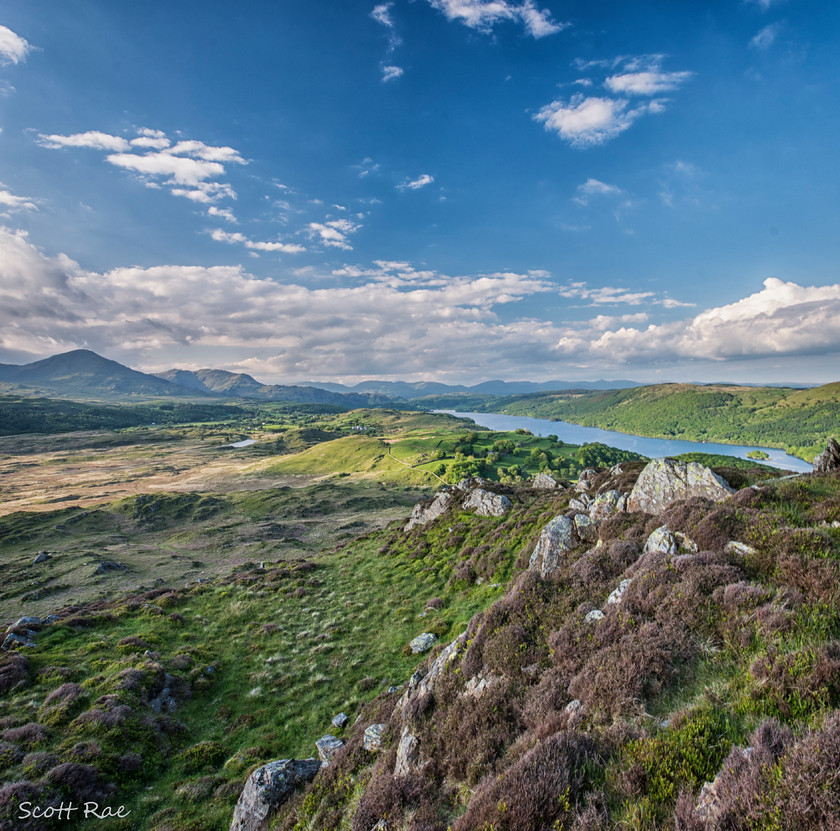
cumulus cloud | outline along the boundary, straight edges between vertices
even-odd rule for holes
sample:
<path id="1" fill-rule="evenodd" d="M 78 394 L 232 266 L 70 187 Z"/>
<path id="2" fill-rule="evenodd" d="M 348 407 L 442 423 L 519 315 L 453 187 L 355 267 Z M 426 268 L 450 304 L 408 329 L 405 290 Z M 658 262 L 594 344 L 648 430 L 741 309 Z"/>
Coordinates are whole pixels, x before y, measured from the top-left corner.
<path id="1" fill-rule="evenodd" d="M 450 276 L 416 268 L 403 261 L 379 261 L 370 268 L 347 267 L 342 275 L 349 284 L 318 289 L 250 275 L 241 267 L 163 265 L 150 268 L 118 268 L 104 273 L 88 272 L 64 256 L 46 257 L 22 233 L 0 228 L 0 355 L 40 356 L 83 345 L 139 364 L 190 363 L 191 358 L 248 371 L 278 379 L 336 376 L 446 374 L 455 368 L 464 376 L 554 374 L 558 365 L 594 368 L 638 367 L 837 353 L 840 349 L 840 285 L 810 286 L 768 278 L 760 291 L 732 303 L 703 311 L 693 317 L 664 323 L 649 322 L 650 309 L 638 308 L 637 299 L 657 301 L 650 293 L 578 283 L 559 288 L 542 272 Z M 630 310 L 569 323 L 528 318 L 502 320 L 500 312 L 527 297 L 558 296 L 601 304 L 626 303 Z"/>
<path id="2" fill-rule="evenodd" d="M 136 174 L 148 187 L 167 187 L 173 195 L 183 197 L 195 202 L 209 205 L 224 199 L 236 199 L 236 193 L 228 182 L 212 181 L 227 173 L 226 165 L 247 163 L 237 150 L 226 146 L 213 146 L 197 140 L 181 140 L 173 144 L 162 131 L 140 127 L 137 137 L 130 140 L 123 137 L 95 131 L 69 135 L 41 134 L 38 139 L 40 146 L 50 149 L 71 148 L 88 148 L 107 152 L 106 161 L 110 164 Z"/>
<path id="3" fill-rule="evenodd" d="M 339 219 L 319 223 L 313 222 L 308 225 L 311 237 L 319 239 L 324 246 L 339 248 L 345 250 L 352 250 L 352 246 L 349 242 L 348 235 L 357 232 L 362 226 L 348 219 Z"/>
<path id="4" fill-rule="evenodd" d="M 536 121 L 543 123 L 546 130 L 554 132 L 574 146 L 578 148 L 602 144 L 625 131 L 641 116 L 648 113 L 662 112 L 663 103 L 656 100 L 632 107 L 627 100 L 598 97 L 588 97 L 578 94 L 567 100 L 558 99 L 544 106 L 534 117 Z"/>
<path id="5" fill-rule="evenodd" d="M 0 216 L 4 217 L 8 217 L 11 213 L 24 210 L 38 210 L 35 203 L 31 198 L 18 196 L 12 193 L 0 182 Z"/>
<path id="6" fill-rule="evenodd" d="M 414 180 L 408 179 L 396 186 L 400 190 L 407 190 L 405 189 L 415 190 L 420 189 L 434 182 L 434 177 L 429 174 L 423 174 Z"/>
<path id="7" fill-rule="evenodd" d="M 17 34 L 7 27 L 0 25 L 0 64 L 17 64 L 25 60 L 32 47 L 25 39 Z"/>
<path id="8" fill-rule="evenodd" d="M 283 253 L 300 253 L 306 250 L 303 246 L 297 244 L 285 243 L 278 241 L 255 241 L 248 238 L 243 234 L 238 232 L 231 233 L 220 229 L 215 229 L 210 232 L 210 237 L 216 241 L 234 244 L 241 244 L 246 248 L 252 251 L 272 252 Z"/>
<path id="9" fill-rule="evenodd" d="M 588 71 L 598 70 L 599 74 L 606 70 L 614 71 L 603 80 L 603 87 L 614 97 L 578 93 L 569 98 L 559 98 L 541 108 L 533 117 L 549 131 L 555 133 L 575 147 L 582 148 L 603 144 L 629 129 L 637 119 L 647 114 L 662 113 L 665 109 L 669 99 L 660 97 L 662 93 L 675 91 L 694 74 L 688 71 L 668 72 L 661 70 L 666 55 L 656 54 L 621 56 L 612 60 L 583 61 L 577 60 L 573 64 L 577 70 Z M 588 87 L 595 85 L 592 78 L 577 78 L 572 85 Z M 630 97 L 647 96 L 650 100 L 632 103 Z"/>
<path id="10" fill-rule="evenodd" d="M 611 76 L 606 79 L 605 85 L 611 92 L 619 94 L 623 93 L 641 95 L 657 95 L 675 90 L 692 77 L 693 73 L 688 71 L 672 72 L 652 71 L 630 72 Z"/>
<path id="11" fill-rule="evenodd" d="M 781 24 L 777 22 L 763 27 L 749 42 L 750 47 L 760 50 L 765 50 L 771 48 L 782 28 Z"/>
<path id="12" fill-rule="evenodd" d="M 460 22 L 473 29 L 483 32 L 489 32 L 498 22 L 509 21 L 521 23 L 527 33 L 536 38 L 541 38 L 561 31 L 571 24 L 552 21 L 550 10 L 539 10 L 532 0 L 526 0 L 518 5 L 504 0 L 428 0 L 432 6 L 443 13 L 448 20 Z"/>
<path id="13" fill-rule="evenodd" d="M 51 149 L 68 148 L 87 148 L 108 151 L 129 151 L 130 144 L 125 138 L 96 131 L 89 131 L 84 133 L 69 135 L 39 135 L 38 143 L 43 147 Z"/>
<path id="14" fill-rule="evenodd" d="M 207 214 L 210 216 L 222 219 L 235 224 L 237 223 L 236 217 L 230 208 L 221 208 L 212 204 L 207 210 Z"/>

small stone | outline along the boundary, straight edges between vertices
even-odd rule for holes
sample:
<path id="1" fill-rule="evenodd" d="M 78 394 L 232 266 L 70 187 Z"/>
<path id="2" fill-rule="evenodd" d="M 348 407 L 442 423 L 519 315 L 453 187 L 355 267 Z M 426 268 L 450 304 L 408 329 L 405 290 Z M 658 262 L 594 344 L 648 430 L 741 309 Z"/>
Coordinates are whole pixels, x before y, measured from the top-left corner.
<path id="1" fill-rule="evenodd" d="M 589 515 L 592 519 L 597 521 L 605 519 L 614 514 L 625 509 L 627 500 L 626 495 L 617 490 L 610 490 L 602 494 L 597 495 L 592 501 L 589 507 Z"/>
<path id="2" fill-rule="evenodd" d="M 574 488 L 579 491 L 584 491 L 589 490 L 592 486 L 593 480 L 597 475 L 597 470 L 591 468 L 587 468 L 580 473 L 578 480 Z"/>
<path id="3" fill-rule="evenodd" d="M 594 609 L 587 614 L 584 618 L 585 622 L 596 622 L 602 620 L 605 616 L 603 612 L 598 609 Z"/>
<path id="4" fill-rule="evenodd" d="M 46 562 L 50 559 L 50 555 L 46 552 L 42 551 L 37 554 L 37 555 L 33 561 L 34 564 L 38 564 Z"/>
<path id="5" fill-rule="evenodd" d="M 567 704 L 564 709 L 564 713 L 565 712 L 572 715 L 582 714 L 585 709 L 584 705 L 580 700 L 574 699 Z"/>
<path id="6" fill-rule="evenodd" d="M 315 742 L 319 757 L 325 765 L 329 764 L 336 752 L 344 746 L 344 742 L 333 735 L 327 734 L 319 739 Z"/>
<path id="7" fill-rule="evenodd" d="M 628 579 L 622 580 L 619 585 L 610 595 L 607 601 L 608 604 L 616 604 L 621 602 L 624 594 L 632 581 L 629 577 Z"/>
<path id="8" fill-rule="evenodd" d="M 675 536 L 667 527 L 663 525 L 653 531 L 649 536 L 644 547 L 644 553 L 660 553 L 674 555 L 678 553 L 679 545 Z"/>
<path id="9" fill-rule="evenodd" d="M 383 748 L 383 737 L 388 725 L 384 723 L 376 723 L 371 725 L 364 731 L 363 742 L 364 749 L 371 752 L 377 752 Z"/>
<path id="10" fill-rule="evenodd" d="M 15 633 L 10 633 L 6 635 L 1 648 L 7 650 L 21 648 L 31 648 L 36 646 L 36 643 L 29 637 Z"/>
<path id="11" fill-rule="evenodd" d="M 332 725 L 337 728 L 340 729 L 344 728 L 348 722 L 348 716 L 343 712 L 341 712 L 332 718 Z"/>
<path id="12" fill-rule="evenodd" d="M 751 546 L 744 543 L 733 540 L 729 540 L 724 547 L 724 553 L 732 555 L 734 554 L 742 556 L 752 556 L 757 553 L 756 549 Z"/>
<path id="13" fill-rule="evenodd" d="M 589 495 L 585 493 L 581 493 L 570 500 L 569 505 L 569 510 L 575 511 L 577 513 L 587 513 L 592 502 L 592 501 Z"/>
<path id="14" fill-rule="evenodd" d="M 412 653 L 417 654 L 425 652 L 431 649 L 437 641 L 437 637 L 432 633 L 422 633 L 409 643 Z"/>
<path id="15" fill-rule="evenodd" d="M 101 575 L 116 571 L 126 571 L 128 570 L 126 566 L 115 561 L 101 561 L 98 565 L 94 572 L 94 575 Z"/>

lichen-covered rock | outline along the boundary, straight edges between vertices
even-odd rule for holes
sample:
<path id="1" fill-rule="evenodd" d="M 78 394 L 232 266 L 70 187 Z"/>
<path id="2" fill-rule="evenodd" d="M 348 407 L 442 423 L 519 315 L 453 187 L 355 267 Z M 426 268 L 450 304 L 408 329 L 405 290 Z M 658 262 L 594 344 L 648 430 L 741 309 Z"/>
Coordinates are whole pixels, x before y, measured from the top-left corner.
<path id="1" fill-rule="evenodd" d="M 463 694 L 466 697 L 470 697 L 476 699 L 480 698 L 483 693 L 493 685 L 503 679 L 484 670 L 480 673 L 472 677 L 466 682 Z"/>
<path id="2" fill-rule="evenodd" d="M 836 470 L 840 470 L 840 445 L 833 437 L 825 448 L 815 459 L 813 465 L 813 472 L 828 472 Z"/>
<path id="3" fill-rule="evenodd" d="M 334 716 L 331 723 L 335 727 L 339 729 L 345 727 L 348 722 L 348 717 L 343 711 Z"/>
<path id="4" fill-rule="evenodd" d="M 575 529 L 579 539 L 589 542 L 595 542 L 598 537 L 598 522 L 591 519 L 588 514 L 579 513 L 574 516 L 573 520 L 575 525 Z"/>
<path id="5" fill-rule="evenodd" d="M 383 743 L 383 738 L 388 726 L 386 723 L 376 723 L 371 725 L 364 731 L 363 742 L 364 749 L 371 752 L 377 752 L 382 749 Z"/>
<path id="6" fill-rule="evenodd" d="M 329 764 L 336 752 L 344 746 L 344 742 L 333 735 L 327 734 L 322 737 L 315 742 L 319 757 L 325 765 Z"/>
<path id="7" fill-rule="evenodd" d="M 677 538 L 667 527 L 663 525 L 653 531 L 648 537 L 644 547 L 644 553 L 660 553 L 673 555 L 678 553 L 679 545 Z"/>
<path id="8" fill-rule="evenodd" d="M 409 644 L 412 653 L 417 654 L 425 652 L 431 649 L 437 641 L 437 637 L 432 633 L 423 633 L 413 639 Z"/>
<path id="9" fill-rule="evenodd" d="M 597 476 L 597 470 L 591 468 L 587 468 L 580 473 L 578 480 L 574 488 L 579 491 L 588 491 L 592 486 L 594 478 Z"/>
<path id="10" fill-rule="evenodd" d="M 433 662 L 426 673 L 416 672 L 409 679 L 408 688 L 396 705 L 394 711 L 394 715 L 401 715 L 410 702 L 433 691 L 439 677 L 446 667 L 457 658 L 465 640 L 467 632 L 463 632 L 442 651 Z"/>
<path id="11" fill-rule="evenodd" d="M 618 512 L 625 510 L 627 501 L 627 495 L 614 489 L 598 495 L 592 500 L 589 509 L 589 516 L 594 520 L 599 521 L 607 518 Z"/>
<path id="12" fill-rule="evenodd" d="M 668 458 L 661 458 L 650 461 L 640 475 L 628 499 L 627 508 L 631 511 L 641 511 L 655 514 L 660 513 L 673 501 L 695 497 L 703 497 L 717 502 L 729 496 L 734 490 L 728 483 L 706 466 L 693 462 L 684 462 Z"/>
<path id="13" fill-rule="evenodd" d="M 415 505 L 410 518 L 404 529 L 405 533 L 411 531 L 414 527 L 425 525 L 441 516 L 446 510 L 452 499 L 452 494 L 447 491 L 440 491 L 435 496 L 431 503 L 425 507 L 422 502 Z"/>
<path id="14" fill-rule="evenodd" d="M 542 489 L 556 489 L 561 487 L 560 482 L 553 476 L 545 472 L 539 472 L 533 479 L 531 484 L 533 488 Z"/>
<path id="15" fill-rule="evenodd" d="M 751 556 L 756 554 L 757 552 L 755 548 L 747 544 L 733 540 L 729 540 L 724 547 L 724 553 L 732 555 L 735 554 L 742 556 Z"/>
<path id="16" fill-rule="evenodd" d="M 530 559 L 529 566 L 530 570 L 539 572 L 541 577 L 545 578 L 557 570 L 560 562 L 560 557 L 567 551 L 575 547 L 579 542 L 577 535 L 574 520 L 564 515 L 560 515 L 551 520 L 542 531 Z"/>
<path id="17" fill-rule="evenodd" d="M 408 775 L 416 769 L 419 756 L 419 743 L 417 737 L 413 734 L 407 725 L 403 729 L 397 751 L 397 756 L 395 764 L 394 773 L 394 777 L 403 777 Z"/>
<path id="18" fill-rule="evenodd" d="M 620 603 L 624 594 L 631 583 L 633 579 L 629 578 L 621 581 L 619 585 L 608 597 L 607 604 L 610 605 Z"/>
<path id="19" fill-rule="evenodd" d="M 568 506 L 570 510 L 580 513 L 587 513 L 589 512 L 592 500 L 588 494 L 584 493 L 581 493 L 571 499 Z"/>
<path id="20" fill-rule="evenodd" d="M 311 782 L 321 767 L 321 761 L 316 759 L 299 760 L 293 759 L 286 759 L 271 762 L 259 768 L 249 776 L 235 809 L 230 831 L 266 831 L 273 815 L 282 803 L 288 799 L 299 785 Z"/>
<path id="21" fill-rule="evenodd" d="M 512 502 L 507 496 L 491 492 L 482 488 L 477 488 L 472 490 L 464 501 L 463 506 L 464 510 L 474 510 L 477 515 L 484 516 L 493 516 L 498 517 L 502 516 L 512 508 Z"/>

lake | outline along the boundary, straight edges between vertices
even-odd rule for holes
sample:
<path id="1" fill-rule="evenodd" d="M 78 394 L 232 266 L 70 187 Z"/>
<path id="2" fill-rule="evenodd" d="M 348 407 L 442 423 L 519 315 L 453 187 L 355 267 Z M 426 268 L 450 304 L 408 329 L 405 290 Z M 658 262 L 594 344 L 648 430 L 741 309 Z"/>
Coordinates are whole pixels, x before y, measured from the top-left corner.
<path id="1" fill-rule="evenodd" d="M 782 469 L 798 472 L 808 472 L 812 470 L 812 464 L 777 449 L 761 447 L 650 438 L 595 428 L 582 426 L 567 422 L 491 413 L 463 412 L 448 410 L 437 410 L 439 412 L 472 419 L 480 426 L 495 431 L 513 431 L 517 429 L 526 429 L 539 436 L 555 435 L 565 443 L 578 444 L 598 442 L 620 449 L 633 451 L 650 458 L 679 455 L 683 453 L 698 452 L 731 456 L 746 459 L 749 451 L 760 450 L 768 454 L 769 458 L 759 463 Z"/>

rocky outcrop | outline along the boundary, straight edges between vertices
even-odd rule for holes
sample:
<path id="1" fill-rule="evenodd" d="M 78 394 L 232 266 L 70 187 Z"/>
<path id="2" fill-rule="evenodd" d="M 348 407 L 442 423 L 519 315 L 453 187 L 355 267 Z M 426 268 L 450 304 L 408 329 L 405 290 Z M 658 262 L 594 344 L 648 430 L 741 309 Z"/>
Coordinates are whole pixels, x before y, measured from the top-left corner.
<path id="1" fill-rule="evenodd" d="M 592 487 L 594 480 L 598 473 L 598 471 L 592 468 L 587 468 L 579 474 L 578 482 L 576 483 L 575 488 L 578 491 L 587 491 Z"/>
<path id="2" fill-rule="evenodd" d="M 678 553 L 679 548 L 679 544 L 676 537 L 667 527 L 663 525 L 653 531 L 646 540 L 644 548 L 644 553 L 660 553 L 674 555 Z"/>
<path id="3" fill-rule="evenodd" d="M 419 745 L 417 737 L 413 734 L 407 725 L 403 729 L 397 751 L 397 756 L 395 764 L 394 773 L 394 777 L 403 777 L 408 775 L 416 769 L 419 758 Z"/>
<path id="4" fill-rule="evenodd" d="M 404 529 L 405 533 L 411 531 L 414 527 L 426 525 L 441 516 L 446 510 L 452 499 L 452 494 L 448 491 L 440 491 L 435 496 L 433 500 L 429 505 L 424 507 L 424 503 L 419 503 L 414 506 L 411 516 Z"/>
<path id="5" fill-rule="evenodd" d="M 539 472 L 533 479 L 531 483 L 532 487 L 538 489 L 557 489 L 562 487 L 561 483 L 556 478 L 549 474 L 544 472 Z"/>
<path id="6" fill-rule="evenodd" d="M 315 742 L 319 757 L 324 765 L 329 764 L 336 752 L 344 746 L 344 742 L 333 735 L 327 734 L 319 739 Z"/>
<path id="7" fill-rule="evenodd" d="M 496 494 L 482 488 L 477 488 L 472 490 L 464 501 L 463 506 L 464 510 L 474 510 L 477 515 L 484 516 L 491 516 L 500 517 L 507 513 L 512 507 L 512 502 L 508 497 L 500 494 Z"/>
<path id="8" fill-rule="evenodd" d="M 364 731 L 363 742 L 364 749 L 370 752 L 377 752 L 382 749 L 383 745 L 384 735 L 388 726 L 386 723 L 376 723 L 371 725 Z"/>
<path id="9" fill-rule="evenodd" d="M 589 515 L 593 520 L 600 521 L 607 518 L 615 513 L 625 510 L 627 501 L 627 496 L 619 491 L 614 489 L 598 495 L 592 500 L 589 506 Z"/>
<path id="10" fill-rule="evenodd" d="M 627 501 L 627 508 L 631 511 L 641 511 L 654 514 L 661 513 L 672 502 L 693 497 L 702 497 L 715 501 L 720 501 L 735 491 L 727 482 L 707 467 L 694 462 L 683 462 L 669 458 L 653 459 L 642 471 Z"/>
<path id="11" fill-rule="evenodd" d="M 529 570 L 538 571 L 541 577 L 545 578 L 551 575 L 559 567 L 561 555 L 579 545 L 579 540 L 574 521 L 567 516 L 561 515 L 551 520 L 542 531 L 530 559 Z"/>
<path id="12" fill-rule="evenodd" d="M 631 577 L 621 581 L 619 585 L 608 597 L 607 604 L 611 605 L 620 603 L 624 594 L 632 581 Z"/>
<path id="13" fill-rule="evenodd" d="M 573 518 L 575 529 L 579 539 L 587 542 L 594 543 L 598 537 L 598 527 L 599 523 L 593 520 L 586 514 L 576 514 Z"/>
<path id="14" fill-rule="evenodd" d="M 292 794 L 298 786 L 312 781 L 322 766 L 318 759 L 299 760 L 293 759 L 284 759 L 271 762 L 259 768 L 250 775 L 235 808 L 230 831 L 266 831 L 275 812 Z"/>
<path id="15" fill-rule="evenodd" d="M 840 470 L 840 445 L 833 437 L 825 448 L 815 459 L 813 465 L 813 471 L 822 473 L 831 471 Z"/>
<path id="16" fill-rule="evenodd" d="M 425 652 L 431 649 L 437 641 L 437 637 L 432 633 L 423 633 L 413 639 L 409 644 L 412 653 L 417 654 Z"/>
<path id="17" fill-rule="evenodd" d="M 409 680 L 407 689 L 395 707 L 394 714 L 401 715 L 410 702 L 423 696 L 434 690 L 437 680 L 448 665 L 457 658 L 466 638 L 466 631 L 460 635 L 443 650 L 432 663 L 425 674 L 419 671 L 415 672 Z"/>

